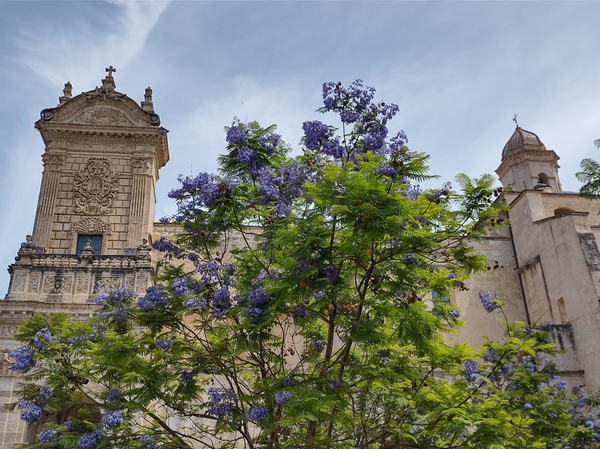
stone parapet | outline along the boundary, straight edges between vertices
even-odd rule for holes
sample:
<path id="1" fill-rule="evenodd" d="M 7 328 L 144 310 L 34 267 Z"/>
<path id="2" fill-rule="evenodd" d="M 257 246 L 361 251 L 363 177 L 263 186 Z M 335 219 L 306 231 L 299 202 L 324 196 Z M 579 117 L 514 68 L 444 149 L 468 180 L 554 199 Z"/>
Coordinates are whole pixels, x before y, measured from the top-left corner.
<path id="1" fill-rule="evenodd" d="M 143 292 L 150 286 L 154 270 L 148 255 L 136 253 L 135 255 L 95 255 L 91 256 L 60 254 L 33 254 L 16 258 L 16 262 L 9 267 L 11 277 L 9 290 L 5 300 L 22 300 L 42 302 L 69 302 L 80 303 L 91 302 L 96 295 L 107 288 L 122 287 L 127 287 L 134 291 Z"/>

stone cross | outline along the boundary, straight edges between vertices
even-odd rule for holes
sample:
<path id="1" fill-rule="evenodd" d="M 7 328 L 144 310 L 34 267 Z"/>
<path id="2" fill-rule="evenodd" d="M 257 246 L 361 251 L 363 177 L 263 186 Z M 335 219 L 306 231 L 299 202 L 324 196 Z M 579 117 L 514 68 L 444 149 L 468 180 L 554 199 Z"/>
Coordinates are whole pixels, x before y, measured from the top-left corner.
<path id="1" fill-rule="evenodd" d="M 108 67 L 110 68 L 106 68 L 105 71 L 108 72 L 108 77 L 112 77 L 112 72 L 116 72 L 116 68 L 113 68 L 112 64 L 111 66 Z"/>

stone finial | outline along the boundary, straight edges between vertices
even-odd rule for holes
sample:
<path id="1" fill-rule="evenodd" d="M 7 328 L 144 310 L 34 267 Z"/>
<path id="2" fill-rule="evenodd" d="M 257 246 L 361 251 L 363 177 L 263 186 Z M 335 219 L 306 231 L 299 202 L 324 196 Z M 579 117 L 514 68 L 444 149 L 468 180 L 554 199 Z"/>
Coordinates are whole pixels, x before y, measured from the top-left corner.
<path id="1" fill-rule="evenodd" d="M 27 235 L 26 237 L 26 241 L 22 243 L 21 242 L 20 248 L 17 254 L 16 260 L 19 260 L 21 257 L 33 255 L 35 251 L 35 247 L 33 243 L 33 239 L 31 235 Z"/>
<path id="2" fill-rule="evenodd" d="M 64 84 L 63 95 L 64 96 L 59 97 L 59 104 L 61 104 L 65 103 L 71 99 L 72 97 L 72 91 L 73 87 L 69 81 L 66 81 L 68 82 Z"/>
<path id="3" fill-rule="evenodd" d="M 141 105 L 142 109 L 149 111 L 154 112 L 153 102 L 152 97 L 153 92 L 151 88 L 149 87 L 145 89 L 144 99 L 145 100 L 141 102 Z"/>

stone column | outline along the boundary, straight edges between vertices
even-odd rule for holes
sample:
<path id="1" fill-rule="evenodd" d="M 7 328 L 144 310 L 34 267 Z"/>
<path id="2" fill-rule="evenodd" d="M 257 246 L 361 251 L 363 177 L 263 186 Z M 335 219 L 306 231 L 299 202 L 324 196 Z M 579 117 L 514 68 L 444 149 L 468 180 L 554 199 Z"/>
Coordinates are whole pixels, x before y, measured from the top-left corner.
<path id="1" fill-rule="evenodd" d="M 127 238 L 127 248 L 137 248 L 143 239 L 147 238 L 149 227 L 150 213 L 153 209 L 154 194 L 153 189 L 153 178 L 151 173 L 152 161 L 152 157 L 135 157 L 132 161 L 133 175 L 129 224 Z"/>
<path id="2" fill-rule="evenodd" d="M 60 173 L 64 160 L 64 156 L 57 154 L 45 153 L 42 157 L 44 165 L 44 170 L 41 185 L 33 232 L 33 242 L 35 246 L 43 247 L 47 248 L 50 240 L 54 213 L 60 178 Z"/>

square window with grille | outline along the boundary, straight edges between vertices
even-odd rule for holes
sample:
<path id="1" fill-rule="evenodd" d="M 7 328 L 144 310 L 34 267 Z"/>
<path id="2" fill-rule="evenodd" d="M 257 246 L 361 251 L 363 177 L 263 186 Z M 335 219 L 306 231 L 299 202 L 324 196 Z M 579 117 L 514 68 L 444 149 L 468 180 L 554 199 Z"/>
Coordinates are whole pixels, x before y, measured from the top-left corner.
<path id="1" fill-rule="evenodd" d="M 81 256 L 83 248 L 87 245 L 88 240 L 91 241 L 91 246 L 94 250 L 94 254 L 97 255 L 101 254 L 102 250 L 102 241 L 103 235 L 88 235 L 80 234 L 77 238 L 76 254 Z"/>

